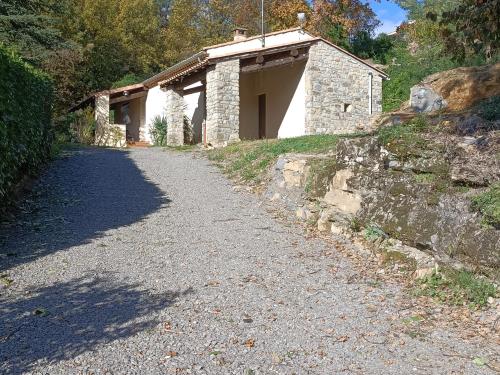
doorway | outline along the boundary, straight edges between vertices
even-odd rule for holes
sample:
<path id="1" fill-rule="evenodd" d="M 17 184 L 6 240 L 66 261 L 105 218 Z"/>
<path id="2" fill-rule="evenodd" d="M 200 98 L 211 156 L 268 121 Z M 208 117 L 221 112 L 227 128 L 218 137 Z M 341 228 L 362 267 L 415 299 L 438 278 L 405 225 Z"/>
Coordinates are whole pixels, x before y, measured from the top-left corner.
<path id="1" fill-rule="evenodd" d="M 262 94 L 258 96 L 258 100 L 259 128 L 259 139 L 263 139 L 266 138 L 266 94 Z"/>

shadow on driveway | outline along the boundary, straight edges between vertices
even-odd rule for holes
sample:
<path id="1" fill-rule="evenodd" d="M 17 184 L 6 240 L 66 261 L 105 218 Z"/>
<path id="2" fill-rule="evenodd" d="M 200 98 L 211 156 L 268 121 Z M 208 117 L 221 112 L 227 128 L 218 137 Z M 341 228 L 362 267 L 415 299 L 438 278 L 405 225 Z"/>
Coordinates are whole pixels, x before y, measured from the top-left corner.
<path id="1" fill-rule="evenodd" d="M 89 242 L 99 237 L 108 230 L 129 225 L 141 220 L 169 202 L 160 189 L 146 178 L 130 158 L 129 152 L 122 150 L 91 148 L 84 148 L 68 151 L 66 156 L 54 162 L 42 176 L 21 209 L 17 222 L 0 227 L 0 271 L 4 271 L 19 264 L 26 263 L 51 253 Z"/>
<path id="2" fill-rule="evenodd" d="M 154 294 L 137 284 L 123 284 L 116 281 L 108 273 L 100 277 L 84 277 L 38 289 L 34 288 L 30 294 L 13 300 L 0 295 L 0 374 L 20 374 L 37 367 L 76 357 L 80 354 L 95 349 L 98 345 L 125 338 L 146 330 L 155 328 L 159 323 L 156 312 L 166 308 L 178 299 L 193 292 L 190 288 L 183 291 L 175 291 L 159 294 Z M 141 342 L 136 349 L 141 350 Z"/>

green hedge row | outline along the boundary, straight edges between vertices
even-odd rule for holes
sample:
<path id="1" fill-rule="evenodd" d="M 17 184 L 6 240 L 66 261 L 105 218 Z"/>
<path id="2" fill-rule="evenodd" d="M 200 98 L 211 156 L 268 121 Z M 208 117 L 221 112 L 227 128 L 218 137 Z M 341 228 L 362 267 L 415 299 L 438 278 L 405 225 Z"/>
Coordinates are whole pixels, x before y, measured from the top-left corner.
<path id="1" fill-rule="evenodd" d="M 26 63 L 12 51 L 0 44 L 0 212 L 11 202 L 13 189 L 23 176 L 36 173 L 46 160 L 50 151 L 51 134 L 50 130 L 53 93 L 52 83 L 49 77 Z"/>

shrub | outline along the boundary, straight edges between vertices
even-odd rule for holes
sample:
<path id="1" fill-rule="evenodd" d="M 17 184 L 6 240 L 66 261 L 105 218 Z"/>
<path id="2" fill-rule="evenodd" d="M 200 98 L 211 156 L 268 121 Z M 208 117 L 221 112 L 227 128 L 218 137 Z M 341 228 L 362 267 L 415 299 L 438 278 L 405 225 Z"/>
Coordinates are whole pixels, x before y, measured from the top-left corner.
<path id="1" fill-rule="evenodd" d="M 477 111 L 482 118 L 489 121 L 495 121 L 500 120 L 500 96 L 494 96 L 480 102 L 476 107 Z M 499 129 L 494 129 L 497 130 Z"/>
<path id="2" fill-rule="evenodd" d="M 150 132 L 154 146 L 165 146 L 167 139 L 167 128 L 168 126 L 166 117 L 162 116 L 156 116 L 153 120 L 150 128 Z"/>
<path id="3" fill-rule="evenodd" d="M 44 163 L 50 155 L 50 148 L 52 136 L 50 130 L 53 96 L 53 86 L 49 77 L 22 61 L 16 54 L 0 44 L 0 175 L 0 209 L 4 208 L 10 201 L 15 184 L 25 175 L 35 174 Z"/>
<path id="4" fill-rule="evenodd" d="M 76 111 L 69 115 L 69 127 L 72 141 L 75 142 L 90 145 L 95 143 L 95 137 L 96 123 L 94 115 L 94 111 L 89 107 L 81 110 Z"/>

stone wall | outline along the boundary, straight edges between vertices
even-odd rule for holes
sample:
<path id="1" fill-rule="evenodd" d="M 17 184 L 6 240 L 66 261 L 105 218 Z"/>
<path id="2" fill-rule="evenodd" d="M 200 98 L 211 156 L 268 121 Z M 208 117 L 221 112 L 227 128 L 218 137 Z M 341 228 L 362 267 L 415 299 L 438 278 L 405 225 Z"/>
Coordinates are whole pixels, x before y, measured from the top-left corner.
<path id="1" fill-rule="evenodd" d="M 233 60 L 217 63 L 214 68 L 207 72 L 206 103 L 207 118 L 206 119 L 206 128 L 207 142 L 214 146 L 224 146 L 230 143 L 239 141 L 239 107 L 240 103 L 239 94 L 239 71 L 240 69 L 239 60 Z"/>
<path id="2" fill-rule="evenodd" d="M 177 90 L 170 86 L 166 91 L 166 109 L 165 113 L 167 121 L 167 146 L 178 146 L 184 144 L 183 116 L 184 112 L 184 102 L 182 94 Z"/>
<path id="3" fill-rule="evenodd" d="M 126 126 L 122 125 L 110 124 L 109 120 L 110 110 L 110 99 L 109 95 L 103 95 L 95 97 L 95 118 L 96 122 L 95 143 L 97 146 L 114 147 L 126 147 Z"/>
<path id="4" fill-rule="evenodd" d="M 306 134 L 331 134 L 348 133 L 367 128 L 370 124 L 371 119 L 382 111 L 382 78 L 379 73 L 351 57 L 322 41 L 310 46 L 309 57 L 306 67 Z M 372 73 L 372 115 L 369 114 L 369 73 Z"/>
<path id="5" fill-rule="evenodd" d="M 479 180 L 484 185 L 498 183 L 500 172 L 495 161 L 491 161 L 488 170 L 477 168 L 479 157 L 497 154 L 496 135 L 487 140 L 488 147 L 462 144 L 459 137 L 444 148 L 440 142 L 429 140 L 424 151 L 410 160 L 400 159 L 380 145 L 376 137 L 367 137 L 340 140 L 334 154 L 324 155 L 287 154 L 280 157 L 275 166 L 266 194 L 270 199 L 282 201 L 302 219 L 310 223 L 316 222 L 319 231 L 337 234 L 355 226 L 380 229 L 388 238 L 396 239 L 406 246 L 419 249 L 443 263 L 452 265 L 459 262 L 487 269 L 497 269 L 500 265 L 500 229 L 485 225 L 480 214 L 471 207 L 471 199 L 488 188 L 476 186 Z M 462 164 L 466 173 L 459 178 L 453 171 L 455 163 Z"/>

